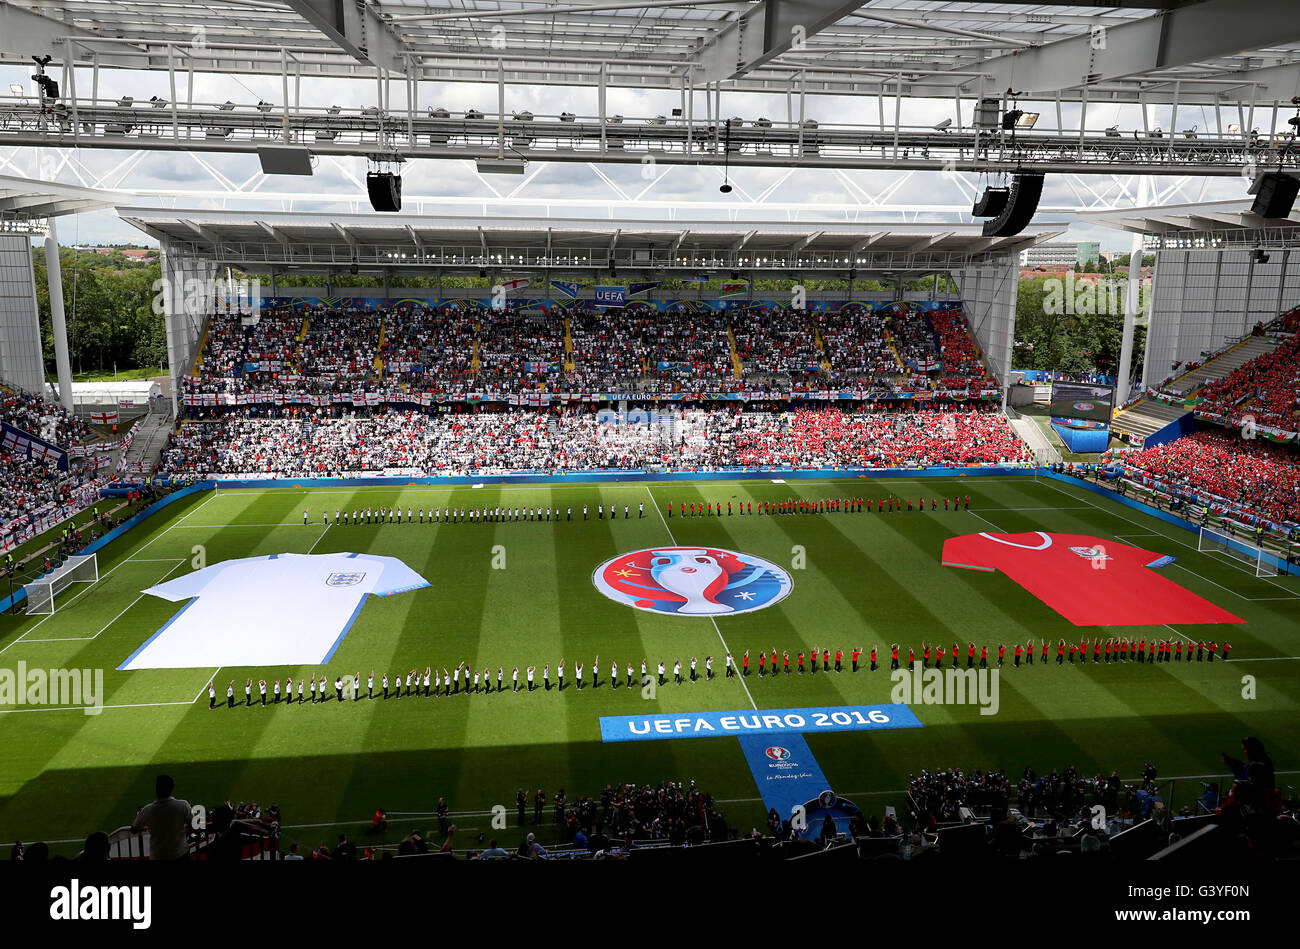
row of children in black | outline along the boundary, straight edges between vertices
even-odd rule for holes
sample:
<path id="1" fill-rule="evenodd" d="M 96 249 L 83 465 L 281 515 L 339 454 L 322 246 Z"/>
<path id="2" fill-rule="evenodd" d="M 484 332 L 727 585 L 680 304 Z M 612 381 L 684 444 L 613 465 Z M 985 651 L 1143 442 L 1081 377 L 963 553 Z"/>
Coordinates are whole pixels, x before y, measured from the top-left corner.
<path id="1" fill-rule="evenodd" d="M 1221 649 L 1217 641 L 1133 640 L 1112 638 L 1105 641 L 1084 639 L 1078 645 L 1059 640 L 1056 649 L 1056 664 L 1086 664 L 1091 651 L 1093 664 L 1137 662 L 1150 665 L 1187 660 L 1215 662 L 1216 652 L 1226 662 L 1232 647 L 1226 640 Z M 428 666 L 422 675 L 413 669 L 391 681 L 386 673 L 380 678 L 378 697 L 373 670 L 367 679 L 366 698 L 492 693 L 491 671 L 472 672 L 462 665 L 453 672 L 443 669 L 441 675 Z M 313 704 L 329 700 L 327 677 L 313 677 L 295 682 L 288 677 L 284 691 L 277 679 L 269 691 L 265 679 L 257 683 L 260 704 L 300 703 L 307 697 Z M 790 653 L 759 653 L 756 664 L 758 677 L 778 676 L 778 662 L 785 675 L 805 673 L 805 654 L 798 651 L 792 668 Z M 951 655 L 951 669 L 960 667 L 961 649 L 955 642 L 950 652 L 944 647 L 922 643 L 921 668 L 942 668 L 946 657 Z M 1038 650 L 1042 667 L 1050 664 L 1051 646 L 1043 639 L 1040 646 L 1015 644 L 1012 648 L 1013 666 L 1032 665 Z M 336 700 L 362 698 L 360 674 L 347 681 L 337 676 L 333 685 Z M 868 651 L 856 647 L 848 654 L 852 673 L 858 672 L 865 654 L 870 672 L 879 669 L 877 646 Z M 989 647 L 976 645 L 970 642 L 966 649 L 966 668 L 988 668 Z M 813 649 L 808 655 L 811 674 L 832 671 L 832 651 Z M 522 686 L 518 666 L 511 673 L 511 692 L 536 690 L 536 666 L 529 666 Z M 751 657 L 747 650 L 738 666 L 729 653 L 724 664 L 726 677 L 750 676 Z M 890 671 L 899 669 L 902 662 L 899 643 L 890 646 Z M 833 655 L 833 672 L 844 670 L 845 653 L 838 648 Z M 608 682 L 614 690 L 621 685 L 616 663 L 612 663 Z M 541 688 L 548 693 L 551 688 L 550 665 L 543 666 Z M 998 668 L 1004 667 L 1008 647 L 999 643 L 995 658 Z M 689 681 L 699 681 L 698 659 L 693 656 L 689 663 Z M 673 664 L 672 678 L 677 686 L 684 682 L 680 659 Z M 591 688 L 600 687 L 599 656 L 592 667 Z M 668 682 L 667 668 L 662 661 L 656 666 L 659 686 Z M 506 691 L 504 667 L 497 668 L 496 692 Z M 714 679 L 713 657 L 707 656 L 703 678 L 707 681 Z M 651 682 L 647 662 L 642 661 L 639 683 L 647 686 Z M 235 707 L 235 683 L 232 679 L 227 688 L 227 707 Z M 244 686 L 246 706 L 253 704 L 253 682 L 250 678 Z M 557 666 L 557 691 L 565 690 L 564 664 Z M 918 651 L 907 647 L 907 670 L 914 669 Z M 634 688 L 634 667 L 626 665 L 626 688 Z M 584 688 L 583 666 L 577 665 L 576 689 Z M 209 683 L 210 708 L 216 708 L 216 684 Z"/>
<path id="2" fill-rule="evenodd" d="M 799 499 L 759 502 L 756 510 L 754 502 L 725 502 L 725 516 L 743 516 L 912 511 L 925 511 L 926 498 L 904 499 L 891 497 L 886 499 L 841 498 L 812 501 Z M 498 507 L 491 508 L 435 508 L 430 510 L 406 508 L 405 523 L 454 523 L 542 521 L 548 522 L 573 521 L 574 507 Z M 332 523 L 328 511 L 322 511 L 322 524 L 344 525 L 399 524 L 404 522 L 401 508 L 366 509 L 349 511 L 336 509 Z M 666 504 L 663 515 L 685 517 L 723 517 L 723 501 Z M 940 503 L 944 510 L 970 510 L 970 496 L 951 498 L 929 498 L 930 510 L 938 510 Z M 606 506 L 602 503 L 597 505 L 597 520 L 606 520 Z M 608 505 L 608 519 L 618 519 L 617 505 Z M 638 520 L 645 517 L 645 502 L 637 502 Z M 589 505 L 584 504 L 580 510 L 583 521 L 590 519 Z M 631 505 L 623 504 L 623 519 L 630 519 Z M 304 525 L 309 523 L 310 511 L 304 510 Z"/>

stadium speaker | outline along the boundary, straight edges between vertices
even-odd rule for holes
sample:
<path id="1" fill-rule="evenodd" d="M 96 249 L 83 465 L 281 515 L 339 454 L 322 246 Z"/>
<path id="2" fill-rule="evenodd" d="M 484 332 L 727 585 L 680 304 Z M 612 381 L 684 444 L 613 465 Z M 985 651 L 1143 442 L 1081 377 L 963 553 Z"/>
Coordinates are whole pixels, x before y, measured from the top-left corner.
<path id="1" fill-rule="evenodd" d="M 985 222 L 982 232 L 985 237 L 999 237 L 1012 236 L 1021 232 L 1029 223 L 1037 209 L 1044 183 L 1044 174 L 1021 174 L 1015 176 L 1004 208 L 994 219 Z"/>
<path id="2" fill-rule="evenodd" d="M 1267 218 L 1284 218 L 1289 216 L 1300 189 L 1300 178 L 1281 172 L 1267 172 L 1258 176 L 1250 191 L 1256 195 L 1251 211 L 1256 215 Z"/>
<path id="3" fill-rule="evenodd" d="M 367 185 L 370 202 L 374 211 L 387 212 L 396 212 L 401 210 L 401 176 L 390 173 L 370 172 L 367 175 Z"/>
<path id="4" fill-rule="evenodd" d="M 1002 213 L 1007 204 L 1010 192 L 1008 188 L 999 188 L 987 187 L 984 192 L 974 205 L 972 211 L 972 216 L 992 218 L 996 217 Z"/>

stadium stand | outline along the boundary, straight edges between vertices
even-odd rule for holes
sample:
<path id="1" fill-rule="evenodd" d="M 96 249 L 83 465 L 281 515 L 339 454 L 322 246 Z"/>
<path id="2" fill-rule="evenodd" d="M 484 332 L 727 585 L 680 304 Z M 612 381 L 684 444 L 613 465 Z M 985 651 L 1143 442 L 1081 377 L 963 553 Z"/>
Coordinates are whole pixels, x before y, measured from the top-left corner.
<path id="1" fill-rule="evenodd" d="M 162 472 L 175 475 L 401 472 L 496 472 L 660 466 L 693 469 L 775 466 L 1026 463 L 1030 456 L 1002 417 L 980 411 L 996 391 L 958 309 L 924 312 L 902 305 L 876 310 L 858 304 L 814 315 L 798 310 L 752 308 L 648 317 L 630 309 L 598 311 L 576 304 L 563 319 L 546 312 L 469 310 L 449 306 L 363 311 L 335 306 L 269 311 L 258 317 L 213 315 L 195 369 L 184 385 L 185 414 L 192 420 L 168 447 Z M 671 397 L 647 425 L 613 423 L 595 408 L 613 399 Z M 726 407 L 695 407 L 719 396 L 731 400 Z M 765 411 L 734 411 L 761 401 Z M 905 414 L 875 417 L 879 407 Z M 870 407 L 838 408 L 840 400 Z M 826 391 L 852 384 L 851 393 Z"/>
<path id="2" fill-rule="evenodd" d="M 1209 382 L 1198 390 L 1198 414 L 1217 416 L 1228 424 L 1241 425 L 1248 418 L 1253 419 L 1254 425 L 1289 432 L 1300 430 L 1300 396 L 1297 392 L 1300 375 L 1300 331 L 1293 325 L 1274 347 L 1270 347 L 1216 381 Z"/>
<path id="3" fill-rule="evenodd" d="M 10 551 L 43 530 L 83 509 L 95 499 L 100 481 L 96 477 L 97 467 L 93 456 L 84 449 L 93 436 L 88 425 L 58 405 L 17 389 L 0 386 L 0 420 L 8 436 L 0 447 L 0 478 L 5 488 L 0 494 L 0 551 Z M 69 453 L 68 471 L 59 471 L 54 459 L 31 455 L 18 445 L 24 437 L 34 437 Z"/>
<path id="4" fill-rule="evenodd" d="M 901 306 L 876 312 L 858 304 L 815 316 L 801 311 L 754 309 L 647 317 L 632 310 L 597 311 L 575 305 L 567 315 L 571 352 L 566 351 L 565 321 L 545 312 L 463 310 L 449 305 L 429 309 L 406 307 L 374 312 L 335 307 L 270 310 L 254 319 L 223 313 L 210 316 L 201 355 L 182 392 L 187 406 L 216 406 L 215 396 L 263 394 L 259 401 L 274 401 L 273 394 L 320 394 L 380 390 L 385 402 L 393 390 L 463 398 L 472 393 L 495 396 L 542 390 L 549 392 L 728 393 L 751 391 L 783 394 L 833 386 L 884 386 L 911 391 L 994 390 L 998 382 L 987 374 L 959 310 L 942 310 L 929 314 Z M 744 378 L 738 378 L 732 356 L 733 338 Z"/>
<path id="5" fill-rule="evenodd" d="M 1300 458 L 1294 448 L 1246 438 L 1237 433 L 1204 430 L 1163 445 L 1123 456 L 1123 464 L 1140 483 L 1152 482 L 1166 489 L 1169 494 L 1200 503 L 1207 502 L 1215 513 L 1235 511 L 1261 515 L 1272 521 L 1300 525 Z"/>
<path id="6" fill-rule="evenodd" d="M 853 465 L 884 467 L 911 465 L 1027 464 L 1031 455 L 1001 415 L 985 411 L 860 414 L 829 408 L 788 412 L 740 412 L 729 409 L 695 409 L 658 415 L 644 412 L 645 423 L 627 423 L 590 410 L 549 411 L 511 410 L 430 414 L 412 410 L 269 410 L 283 414 L 229 413 L 185 425 L 166 449 L 161 473 L 188 477 L 212 474 L 283 475 L 404 472 L 505 474 L 510 472 L 667 466 L 676 469 L 712 470 L 737 466 L 791 466 L 805 468 Z"/>

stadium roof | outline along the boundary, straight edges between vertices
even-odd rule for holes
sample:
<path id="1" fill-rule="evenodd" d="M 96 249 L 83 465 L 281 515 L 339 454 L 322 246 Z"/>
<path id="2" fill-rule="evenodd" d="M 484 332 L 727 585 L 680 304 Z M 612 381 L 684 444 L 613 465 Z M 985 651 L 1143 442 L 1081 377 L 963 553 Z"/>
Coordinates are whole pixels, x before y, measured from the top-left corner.
<path id="1" fill-rule="evenodd" d="M 1300 15 L 1295 4 L 1264 0 L 1076 0 L 1072 3 L 911 0 L 460 0 L 370 0 L 363 4 L 334 4 L 318 0 L 228 0 L 218 8 L 195 0 L 32 0 L 24 5 L 0 4 L 0 60 L 28 64 L 31 54 L 50 51 L 60 63 L 69 49 L 78 61 L 137 68 L 280 74 L 286 63 L 291 76 L 375 76 L 375 68 L 424 80 L 517 83 L 674 89 L 726 80 L 728 89 L 785 93 L 795 80 L 809 92 L 874 95 L 887 88 L 908 96 L 999 95 L 1006 89 L 1093 101 L 1137 101 L 1207 104 L 1286 100 L 1300 89 Z"/>
<path id="2" fill-rule="evenodd" d="M 851 268 L 864 278 L 871 274 L 905 275 L 986 263 L 1062 234 L 1066 224 L 1039 223 L 1012 237 L 983 237 L 980 224 L 853 224 L 693 221 L 626 221 L 531 218 L 490 218 L 370 214 L 344 215 L 317 213 L 231 212 L 120 207 L 119 216 L 172 249 L 254 272 L 325 271 L 351 266 L 425 272 L 476 272 L 480 270 L 592 274 L 616 269 L 618 277 L 709 271 L 804 275 L 843 278 Z"/>
<path id="3" fill-rule="evenodd" d="M 1253 200 L 1248 199 L 1099 211 L 1085 211 L 1077 212 L 1081 224 L 1094 224 L 1143 235 L 1159 246 L 1212 246 L 1215 241 L 1222 243 L 1245 243 L 1261 241 L 1296 240 L 1300 235 L 1300 208 L 1294 209 L 1287 218 L 1265 218 L 1251 212 Z"/>
<path id="4" fill-rule="evenodd" d="M 0 222 L 40 222 L 53 217 L 108 208 L 127 199 L 125 195 L 95 189 L 11 176 L 0 176 Z"/>

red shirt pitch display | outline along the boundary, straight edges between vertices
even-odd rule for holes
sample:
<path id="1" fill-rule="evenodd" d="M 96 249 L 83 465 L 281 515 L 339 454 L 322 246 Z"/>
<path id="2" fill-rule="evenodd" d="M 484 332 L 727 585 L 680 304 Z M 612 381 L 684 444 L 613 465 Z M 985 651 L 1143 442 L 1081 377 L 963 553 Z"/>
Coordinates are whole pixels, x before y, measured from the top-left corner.
<path id="1" fill-rule="evenodd" d="M 1164 555 L 1119 543 L 1084 535 L 1054 534 L 1039 531 L 1020 534 L 971 534 L 945 540 L 942 558 L 944 566 L 1003 573 L 1076 626 L 1120 626 L 1228 623 L 1244 621 L 1159 574 L 1149 566 L 1163 559 Z"/>

